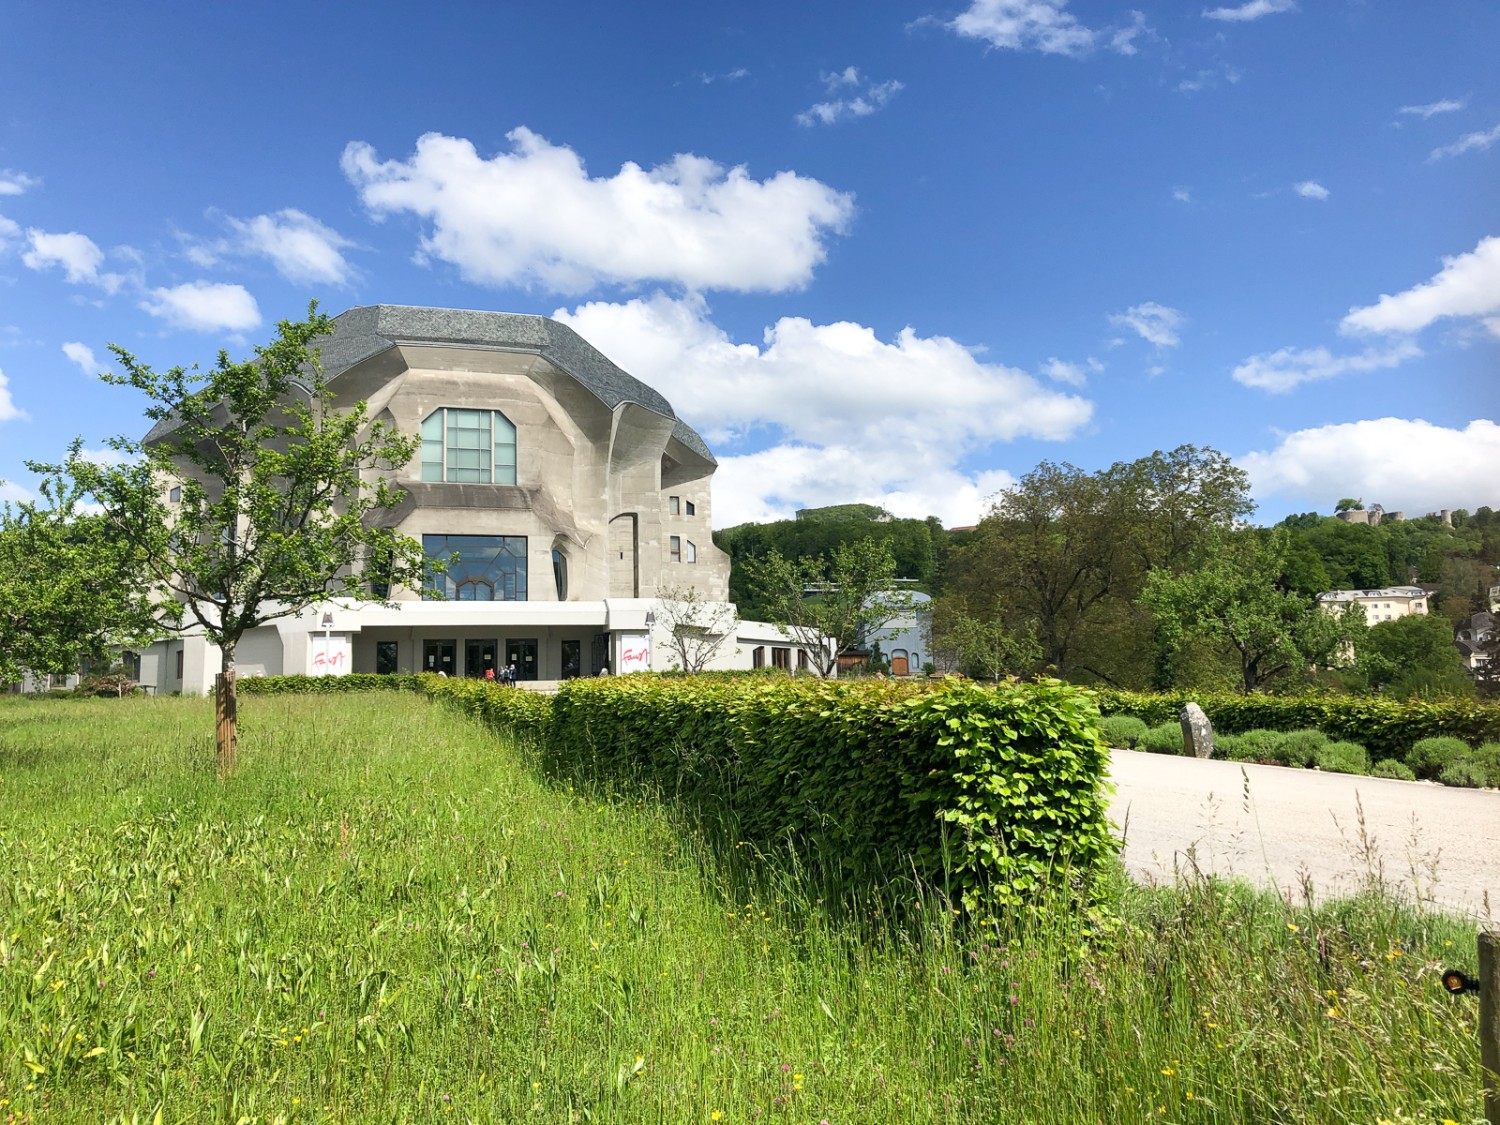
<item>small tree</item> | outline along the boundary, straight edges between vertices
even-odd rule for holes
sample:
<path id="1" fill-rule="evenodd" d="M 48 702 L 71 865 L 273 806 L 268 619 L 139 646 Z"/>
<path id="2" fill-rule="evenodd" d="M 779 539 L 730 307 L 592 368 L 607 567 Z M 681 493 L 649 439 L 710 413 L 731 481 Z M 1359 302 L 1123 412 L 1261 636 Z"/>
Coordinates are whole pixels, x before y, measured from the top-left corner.
<path id="1" fill-rule="evenodd" d="M 83 660 L 103 660 L 116 646 L 145 644 L 155 633 L 150 603 L 139 592 L 137 559 L 129 543 L 109 533 L 103 517 L 79 511 L 80 492 L 65 481 L 43 481 L 40 501 L 0 506 L 0 682 L 17 679 L 24 674 L 67 674 L 78 670 Z"/>
<path id="2" fill-rule="evenodd" d="M 657 607 L 658 623 L 668 633 L 674 668 L 690 674 L 701 673 L 726 643 L 732 642 L 740 618 L 731 604 L 707 600 L 693 587 L 668 586 L 659 591 Z"/>
<path id="3" fill-rule="evenodd" d="M 1150 572 L 1140 601 L 1155 614 L 1163 644 L 1170 650 L 1195 638 L 1229 645 L 1239 657 L 1241 690 L 1246 693 L 1262 690 L 1274 678 L 1315 666 L 1334 666 L 1352 661 L 1356 640 L 1364 626 L 1359 610 L 1324 611 L 1314 600 L 1287 588 L 1284 572 L 1288 533 L 1278 528 L 1267 536 L 1253 529 L 1232 533 L 1211 541 L 1195 566 L 1176 576 L 1162 569 Z"/>
<path id="4" fill-rule="evenodd" d="M 934 632 L 942 638 L 936 641 L 956 665 L 972 676 L 997 682 L 1006 674 L 1018 674 L 1038 664 L 1042 656 L 1041 647 L 1036 639 L 1034 626 L 1029 622 L 1017 629 L 1006 628 L 998 601 L 989 616 L 973 613 L 967 604 L 946 598 L 940 622 L 935 622 Z"/>
<path id="5" fill-rule="evenodd" d="M 910 596 L 893 588 L 896 565 L 889 544 L 871 539 L 863 539 L 837 545 L 828 555 L 791 561 L 773 549 L 763 558 L 744 561 L 747 577 L 760 595 L 768 618 L 785 636 L 807 651 L 818 676 L 826 678 L 837 666 L 838 653 L 910 610 Z"/>
<path id="6" fill-rule="evenodd" d="M 236 753 L 235 653 L 245 632 L 333 597 L 379 601 L 367 584 L 375 571 L 380 585 L 420 583 L 424 563 L 418 543 L 367 522 L 373 512 L 395 506 L 401 494 L 383 474 L 409 462 L 418 442 L 368 418 L 364 402 L 336 410 L 311 343 L 331 329 L 313 302 L 305 321 L 279 323 L 276 338 L 242 363 L 222 352 L 207 375 L 178 366 L 159 374 L 118 346 L 110 346 L 124 374 L 100 376 L 107 382 L 134 387 L 150 400 L 145 415 L 156 424 L 145 440 L 117 437 L 108 444 L 128 458 L 123 466 L 106 466 L 81 458 L 77 444 L 64 466 L 30 466 L 70 480 L 104 509 L 109 533 L 128 546 L 155 600 L 154 619 L 165 630 L 195 625 L 221 650 L 224 720 L 219 727 L 217 754 L 221 774 L 234 769 Z"/>

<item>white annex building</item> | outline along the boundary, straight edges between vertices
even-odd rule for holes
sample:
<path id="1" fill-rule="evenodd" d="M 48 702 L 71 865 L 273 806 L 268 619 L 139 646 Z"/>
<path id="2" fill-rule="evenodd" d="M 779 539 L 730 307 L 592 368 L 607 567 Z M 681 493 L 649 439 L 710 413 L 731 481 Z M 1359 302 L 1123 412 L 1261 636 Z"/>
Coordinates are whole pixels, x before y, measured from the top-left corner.
<path id="1" fill-rule="evenodd" d="M 660 394 L 621 369 L 567 327 L 542 316 L 375 305 L 344 312 L 318 347 L 335 406 L 367 402 L 370 417 L 421 438 L 420 450 L 395 480 L 406 493 L 398 508 L 379 514 L 384 522 L 421 543 L 427 556 L 451 561 L 440 590 L 388 590 L 392 604 L 325 604 L 245 634 L 237 650 L 238 675 L 432 672 L 475 677 L 514 664 L 518 680 L 545 680 L 673 667 L 673 652 L 659 599 L 664 591 L 690 590 L 709 604 L 727 600 L 729 561 L 711 537 L 713 454 Z M 211 691 L 221 656 L 204 638 L 190 634 L 155 644 L 141 655 L 140 681 L 160 693 Z M 805 666 L 805 655 L 773 625 L 739 621 L 708 667 Z"/>

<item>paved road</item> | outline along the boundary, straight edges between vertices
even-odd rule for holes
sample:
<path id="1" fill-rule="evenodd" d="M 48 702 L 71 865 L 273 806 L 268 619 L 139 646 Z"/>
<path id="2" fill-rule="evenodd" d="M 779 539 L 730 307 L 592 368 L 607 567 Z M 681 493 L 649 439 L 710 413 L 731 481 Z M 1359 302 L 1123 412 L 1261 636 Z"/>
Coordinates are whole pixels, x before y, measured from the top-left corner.
<path id="1" fill-rule="evenodd" d="M 1410 896 L 1416 891 L 1449 909 L 1482 917 L 1487 894 L 1493 918 L 1500 918 L 1500 792 L 1453 789 L 1435 785 L 1116 750 L 1111 756 L 1112 820 L 1125 835 L 1127 867 L 1140 877 L 1168 881 L 1195 862 L 1202 871 L 1234 876 L 1300 894 L 1301 871 L 1309 873 L 1319 897 L 1352 892 L 1372 870 Z"/>

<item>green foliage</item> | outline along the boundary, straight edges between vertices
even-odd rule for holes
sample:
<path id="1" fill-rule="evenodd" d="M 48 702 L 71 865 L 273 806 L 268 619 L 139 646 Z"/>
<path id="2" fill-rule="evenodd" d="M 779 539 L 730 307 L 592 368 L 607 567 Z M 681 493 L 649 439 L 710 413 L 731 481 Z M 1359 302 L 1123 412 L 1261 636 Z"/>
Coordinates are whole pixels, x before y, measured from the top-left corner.
<path id="1" fill-rule="evenodd" d="M 859 503 L 849 503 L 815 508 L 797 509 L 796 521 L 813 522 L 884 522 L 893 519 L 887 510 L 876 505 Z"/>
<path id="2" fill-rule="evenodd" d="M 412 675 L 382 675 L 367 673 L 352 673 L 344 675 L 311 676 L 305 675 L 284 675 L 246 678 L 239 681 L 239 691 L 244 694 L 259 695 L 345 694 L 354 693 L 389 691 L 421 691 L 420 677 Z"/>
<path id="3" fill-rule="evenodd" d="M 1272 749 L 1274 760 L 1284 765 L 1302 768 L 1311 767 L 1317 761 L 1318 755 L 1329 743 L 1329 737 L 1318 729 L 1308 728 L 1283 733 L 1276 739 Z"/>
<path id="4" fill-rule="evenodd" d="M 984 688 L 952 680 L 936 685 L 792 680 L 764 682 L 708 677 L 630 677 L 569 680 L 550 702 L 520 701 L 531 694 L 427 677 L 425 689 L 539 743 L 548 767 L 571 777 L 668 794 L 698 815 L 731 823 L 736 836 L 766 849 L 790 845 L 829 893 L 852 894 L 912 871 L 983 915 L 996 906 L 1034 904 L 1046 886 L 1088 887 L 1115 848 L 1105 819 L 1102 789 L 1107 749 L 1098 737 L 1096 709 L 1088 695 L 1055 681 Z M 551 707 L 544 736 L 537 735 L 545 707 Z"/>
<path id="5" fill-rule="evenodd" d="M 1105 717 L 1101 721 L 1101 734 L 1110 746 L 1134 749 L 1149 729 L 1145 722 L 1132 716 L 1118 715 Z"/>
<path id="6" fill-rule="evenodd" d="M 1447 766 L 1470 755 L 1471 749 L 1462 739 L 1448 736 L 1436 736 L 1421 739 L 1414 743 L 1405 757 L 1405 762 L 1420 779 L 1438 779 Z"/>
<path id="7" fill-rule="evenodd" d="M 1153 725 L 1176 717 L 1187 701 L 1199 702 L 1217 732 L 1238 733 L 1260 729 L 1284 731 L 1313 728 L 1323 731 L 1330 739 L 1360 742 L 1377 758 L 1404 758 L 1419 739 L 1447 734 L 1470 744 L 1500 740 L 1500 705 L 1469 700 L 1405 701 L 1382 698 L 1321 695 L 1276 696 L 1264 694 L 1244 695 L 1221 693 L 1144 693 L 1099 689 L 1095 692 L 1103 715 L 1132 714 Z"/>
<path id="8" fill-rule="evenodd" d="M 1006 624 L 1002 599 L 996 599 L 987 612 L 976 612 L 970 602 L 956 595 L 949 595 L 930 604 L 930 650 L 941 657 L 947 670 L 960 671 L 974 678 L 998 682 L 1004 675 L 1021 675 L 1031 670 L 1040 662 L 1041 650 L 1036 640 L 1034 625 L 1029 622 L 1013 627 Z"/>
<path id="9" fill-rule="evenodd" d="M 1138 748 L 1149 753 L 1182 755 L 1185 751 L 1185 743 L 1180 723 L 1176 720 L 1170 720 L 1152 727 L 1141 737 Z"/>
<path id="10" fill-rule="evenodd" d="M 1487 772 L 1482 765 L 1467 758 L 1458 758 L 1445 765 L 1438 776 L 1438 780 L 1445 786 L 1471 788 L 1481 788 L 1488 784 Z"/>
<path id="11" fill-rule="evenodd" d="M 1398 698 L 1456 696 L 1474 696 L 1474 685 L 1453 642 L 1453 629 L 1447 618 L 1433 614 L 1411 614 L 1398 619 L 1377 622 L 1367 630 L 1360 642 L 1356 671 L 1367 688 Z"/>
<path id="12" fill-rule="evenodd" d="M 1412 770 L 1399 760 L 1392 758 L 1388 758 L 1377 762 L 1371 772 L 1374 777 L 1407 781 L 1415 781 L 1416 777 Z"/>
<path id="13" fill-rule="evenodd" d="M 1370 772 L 1369 756 L 1364 747 L 1357 743 L 1345 741 L 1327 742 L 1316 750 L 1315 763 L 1318 769 L 1327 772 L 1364 775 Z"/>
<path id="14" fill-rule="evenodd" d="M 1469 755 L 1469 759 L 1481 768 L 1484 772 L 1486 786 L 1500 788 L 1500 742 L 1491 741 L 1481 745 Z"/>
<path id="15" fill-rule="evenodd" d="M 1223 748 L 1223 757 L 1238 761 L 1277 762 L 1277 748 L 1283 737 L 1282 732 L 1262 729 L 1254 729 L 1237 734 L 1215 735 L 1216 752 Z"/>

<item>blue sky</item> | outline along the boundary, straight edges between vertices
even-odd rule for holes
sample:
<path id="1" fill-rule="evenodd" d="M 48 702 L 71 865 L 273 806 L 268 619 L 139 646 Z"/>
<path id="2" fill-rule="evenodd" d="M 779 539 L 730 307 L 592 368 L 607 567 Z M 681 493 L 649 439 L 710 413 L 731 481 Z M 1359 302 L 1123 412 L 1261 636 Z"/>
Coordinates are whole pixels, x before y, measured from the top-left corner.
<path id="1" fill-rule="evenodd" d="M 1250 470 L 1261 523 L 1354 496 L 1411 512 L 1500 502 L 1500 8 L 1490 0 L 1251 0 L 1214 7 L 1047 0 L 754 3 L 9 5 L 0 10 L 0 480 L 0 497 L 25 498 L 37 485 L 22 463 L 144 429 L 133 393 L 92 379 L 114 342 L 162 368 L 246 351 L 317 296 L 326 312 L 381 302 L 555 314 L 669 399 L 717 452 L 716 525 L 787 515 L 798 506 L 862 500 L 960 525 L 978 520 L 990 496 L 1044 459 L 1094 469 L 1186 442 L 1217 447 Z"/>

